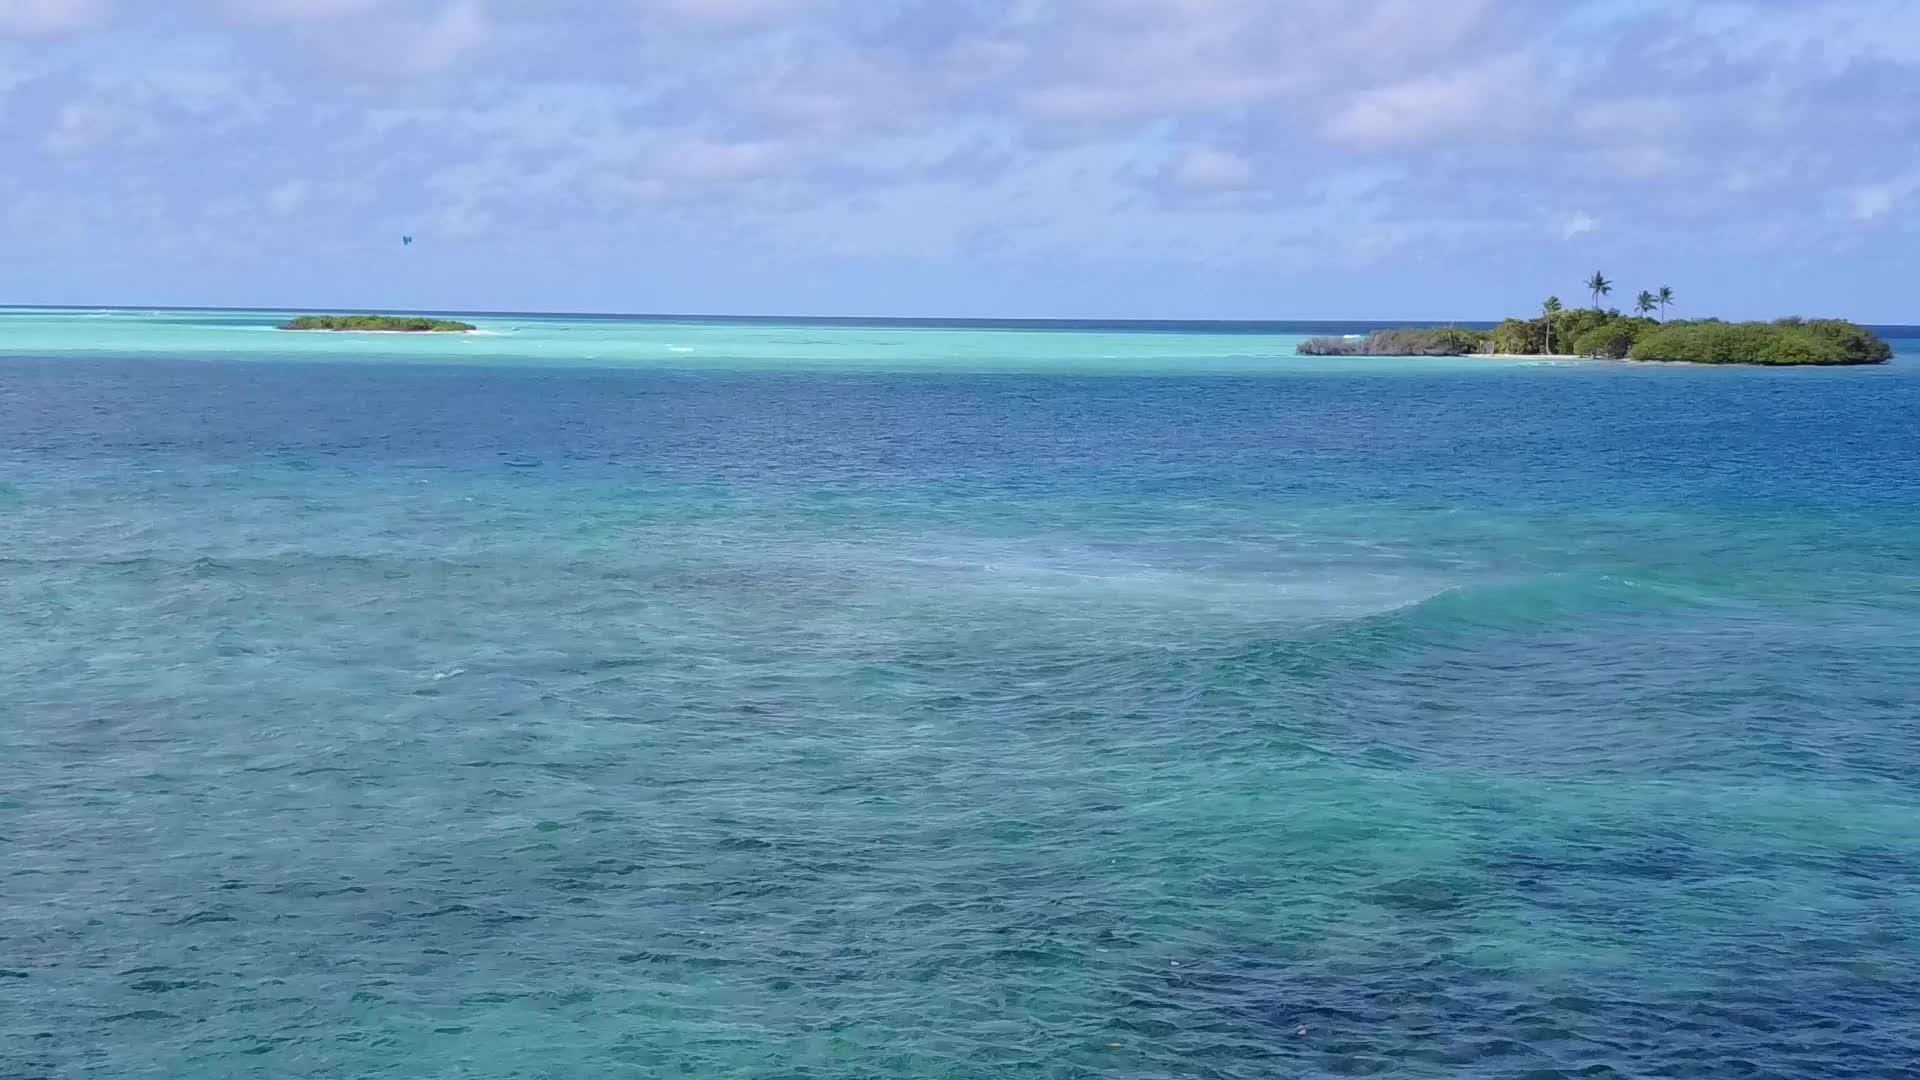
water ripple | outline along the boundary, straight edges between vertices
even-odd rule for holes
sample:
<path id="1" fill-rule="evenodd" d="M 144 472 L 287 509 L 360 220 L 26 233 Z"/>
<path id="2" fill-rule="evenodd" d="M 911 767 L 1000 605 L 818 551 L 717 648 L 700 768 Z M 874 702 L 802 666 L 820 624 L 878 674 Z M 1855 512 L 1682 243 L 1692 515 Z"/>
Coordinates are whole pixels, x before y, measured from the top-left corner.
<path id="1" fill-rule="evenodd" d="M 1292 379 L 1288 381 L 726 377 L 100 363 L 0 366 L 0 597 L 14 621 L 0 670 L 0 1076 L 947 1077 L 1905 1077 L 1920 1055 L 1920 747 L 1916 380 L 1851 384 L 1747 376 Z M 1840 409 L 1861 438 L 1838 446 L 1803 434 L 1820 409 Z M 1717 409 L 1757 418 L 1746 430 L 1697 422 Z"/>

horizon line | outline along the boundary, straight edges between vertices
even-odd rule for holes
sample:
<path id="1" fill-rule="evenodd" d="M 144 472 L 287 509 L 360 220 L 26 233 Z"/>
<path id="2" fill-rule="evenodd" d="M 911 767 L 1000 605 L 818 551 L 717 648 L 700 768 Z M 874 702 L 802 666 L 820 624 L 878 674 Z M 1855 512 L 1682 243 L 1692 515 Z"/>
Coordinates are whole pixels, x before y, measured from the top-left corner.
<path id="1" fill-rule="evenodd" d="M 1361 325 L 1384 327 L 1497 326 L 1504 318 L 1177 318 L 1041 316 L 1036 317 L 747 314 L 644 312 L 601 312 L 435 308 L 309 307 L 113 304 L 0 304 L 0 312 L 51 311 L 81 311 L 137 314 L 144 312 L 265 314 L 432 315 L 487 317 L 567 318 L 650 321 L 882 325 L 915 324 L 950 324 L 992 326 L 1070 327 L 1096 325 L 1142 328 L 1211 326 L 1244 329 L 1294 324 Z M 1860 321 L 1860 326 L 1920 329 L 1920 323 Z"/>

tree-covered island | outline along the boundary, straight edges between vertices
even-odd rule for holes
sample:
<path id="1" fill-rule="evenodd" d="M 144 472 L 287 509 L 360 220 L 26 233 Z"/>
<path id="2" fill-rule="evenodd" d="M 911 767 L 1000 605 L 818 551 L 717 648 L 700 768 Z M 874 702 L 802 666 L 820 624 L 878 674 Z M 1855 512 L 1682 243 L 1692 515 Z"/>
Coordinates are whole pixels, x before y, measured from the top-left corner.
<path id="1" fill-rule="evenodd" d="M 345 331 L 411 333 L 462 333 L 476 331 L 476 326 L 460 321 L 413 316 L 360 315 L 311 315 L 299 317 L 280 325 L 279 329 L 298 331 Z"/>
<path id="2" fill-rule="evenodd" d="M 1297 346 L 1300 355 L 1553 357 L 1776 366 L 1881 364 L 1892 359 L 1892 347 L 1866 328 L 1844 320 L 1787 318 L 1771 322 L 1726 323 L 1716 319 L 1662 321 L 1651 316 L 1676 302 L 1671 287 L 1639 293 L 1634 317 L 1600 307 L 1601 298 L 1611 293 L 1613 284 L 1599 273 L 1584 284 L 1595 300 L 1592 308 L 1566 309 L 1556 297 L 1549 297 L 1536 318 L 1509 318 L 1489 331 L 1452 326 L 1382 330 L 1363 336 L 1313 338 Z"/>

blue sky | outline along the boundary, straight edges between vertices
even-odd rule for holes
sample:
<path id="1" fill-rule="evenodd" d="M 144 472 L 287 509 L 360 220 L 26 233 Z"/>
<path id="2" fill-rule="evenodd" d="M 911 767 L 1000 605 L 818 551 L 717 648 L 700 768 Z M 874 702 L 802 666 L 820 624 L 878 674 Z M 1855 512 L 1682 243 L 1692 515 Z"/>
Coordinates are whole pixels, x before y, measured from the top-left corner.
<path id="1" fill-rule="evenodd" d="M 1583 277 L 1601 267 L 1627 292 L 1670 283 L 1685 313 L 1760 317 L 1794 312 L 1920 323 L 1920 4 L 1909 0 L 283 0 L 0 0 L 0 303 L 202 304 L 821 314 L 1308 318 L 1484 318 L 1534 308 L 1549 291 L 1577 301 Z"/>

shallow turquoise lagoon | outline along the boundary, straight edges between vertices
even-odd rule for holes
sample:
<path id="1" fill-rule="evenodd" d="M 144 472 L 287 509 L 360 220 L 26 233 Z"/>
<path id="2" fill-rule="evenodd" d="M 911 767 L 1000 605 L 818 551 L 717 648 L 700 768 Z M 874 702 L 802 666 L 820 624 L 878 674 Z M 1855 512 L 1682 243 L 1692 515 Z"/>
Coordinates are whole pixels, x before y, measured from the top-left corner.
<path id="1" fill-rule="evenodd" d="M 866 325 L 479 316 L 486 335 L 431 339 L 278 333 L 263 313 L 0 312 L 0 970 L 0 1077 L 903 1077 L 1909 1077 L 1920 1039 L 1920 341 L 1881 370 L 1779 371 L 1291 357 L 1307 327 Z"/>

